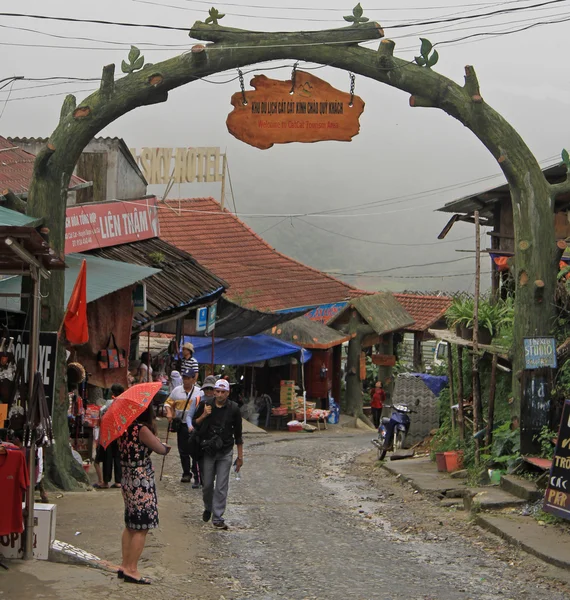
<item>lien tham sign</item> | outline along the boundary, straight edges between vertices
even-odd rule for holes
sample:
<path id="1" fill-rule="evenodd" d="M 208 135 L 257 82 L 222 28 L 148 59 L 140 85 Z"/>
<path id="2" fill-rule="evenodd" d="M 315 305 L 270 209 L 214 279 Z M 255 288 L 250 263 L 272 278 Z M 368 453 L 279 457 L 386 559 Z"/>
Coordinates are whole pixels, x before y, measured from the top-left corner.
<path id="1" fill-rule="evenodd" d="M 130 149 L 132 154 L 149 184 L 168 184 L 171 180 L 176 184 L 200 182 L 221 182 L 223 178 L 222 154 L 219 147 L 156 148 L 144 147 L 137 153 L 137 149 Z"/>

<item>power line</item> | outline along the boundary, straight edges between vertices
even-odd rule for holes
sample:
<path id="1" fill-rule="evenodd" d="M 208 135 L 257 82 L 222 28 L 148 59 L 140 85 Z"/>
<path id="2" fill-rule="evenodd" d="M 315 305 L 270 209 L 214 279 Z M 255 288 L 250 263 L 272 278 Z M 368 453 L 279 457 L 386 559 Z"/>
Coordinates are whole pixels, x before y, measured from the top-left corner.
<path id="1" fill-rule="evenodd" d="M 396 270 L 403 269 L 421 267 L 427 267 L 445 264 L 449 264 L 472 259 L 475 257 L 470 256 L 446 261 L 440 261 L 428 263 L 399 266 L 381 270 L 370 270 L 357 273 L 342 273 L 327 271 L 324 272 L 334 276 L 347 276 L 378 275 Z"/>
<path id="2" fill-rule="evenodd" d="M 156 24 L 123 22 L 98 19 L 91 19 L 22 13 L 1 12 L 0 16 L 6 17 L 21 18 L 78 23 L 83 23 L 114 26 L 157 29 L 161 30 L 190 32 L 191 27 L 184 27 Z M 547 0 L 533 5 L 508 8 L 471 15 L 464 15 L 452 16 L 440 19 L 436 19 L 395 24 L 391 25 L 391 29 L 405 28 L 474 19 L 479 19 L 483 17 L 495 16 L 530 10 L 541 7 L 559 4 L 569 0 Z M 242 33 L 246 36 L 250 36 L 252 32 L 246 31 L 241 32 L 217 27 L 217 32 L 230 32 L 235 35 Z M 353 31 L 348 27 L 344 29 L 339 29 L 338 33 L 345 32 L 352 35 Z M 292 33 L 282 31 L 271 33 L 278 34 Z M 317 33 L 312 30 L 304 33 Z M 318 45 L 329 45 L 323 42 Z M 262 35 L 267 32 L 257 32 Z"/>

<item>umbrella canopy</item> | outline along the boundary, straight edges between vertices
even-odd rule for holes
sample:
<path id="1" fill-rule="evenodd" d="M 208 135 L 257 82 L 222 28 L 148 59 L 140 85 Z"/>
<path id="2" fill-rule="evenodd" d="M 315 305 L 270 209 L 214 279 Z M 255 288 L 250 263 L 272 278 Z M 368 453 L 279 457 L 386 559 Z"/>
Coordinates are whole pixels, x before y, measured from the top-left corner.
<path id="1" fill-rule="evenodd" d="M 143 413 L 151 403 L 154 397 L 163 385 L 159 382 L 138 384 L 127 389 L 124 393 L 117 397 L 104 414 L 101 420 L 100 435 L 100 442 L 105 449 L 110 443 L 124 434 L 137 417 Z"/>

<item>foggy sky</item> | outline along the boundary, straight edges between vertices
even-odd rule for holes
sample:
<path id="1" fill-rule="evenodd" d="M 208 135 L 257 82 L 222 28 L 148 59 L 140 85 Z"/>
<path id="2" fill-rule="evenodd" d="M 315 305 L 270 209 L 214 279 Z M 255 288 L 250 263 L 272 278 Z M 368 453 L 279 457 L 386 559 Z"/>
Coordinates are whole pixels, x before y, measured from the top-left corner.
<path id="1" fill-rule="evenodd" d="M 457 263 L 393 270 L 381 277 L 340 277 L 349 282 L 368 289 L 473 290 L 474 256 L 455 251 L 474 248 L 474 227 L 456 223 L 447 239 L 456 243 L 435 243 L 450 215 L 433 211 L 448 201 L 504 183 L 504 178 L 492 156 L 472 134 L 452 118 L 435 109 L 409 108 L 407 94 L 357 75 L 355 92 L 366 102 L 359 135 L 349 143 L 332 142 L 278 145 L 262 151 L 238 141 L 226 131 L 225 120 L 231 108 L 230 98 L 239 88 L 234 70 L 173 90 L 167 103 L 137 109 L 103 130 L 102 135 L 123 137 L 129 147 L 220 146 L 227 154 L 238 214 L 296 214 L 336 208 L 346 209 L 332 217 L 240 217 L 281 252 L 328 272 L 351 273 L 463 259 Z M 566 67 L 570 23 L 560 23 L 500 37 L 481 38 L 438 47 L 440 58 L 435 70 L 462 84 L 465 64 L 475 65 L 483 98 L 517 129 L 543 166 L 558 162 L 561 149 L 570 146 L 568 127 L 570 78 Z M 193 44 L 186 33 L 1 17 L 1 78 L 17 75 L 36 78 L 57 76 L 99 78 L 103 64 L 117 63 L 117 79 L 131 43 L 140 46 L 147 61 L 155 63 L 189 49 Z M 437 19 L 462 12 L 472 14 L 531 4 L 527 2 L 484 2 L 438 0 L 435 11 L 427 0 L 376 0 L 363 3 L 366 16 L 383 24 L 386 37 L 396 41 L 395 55 L 410 61 L 419 53 L 419 37 L 426 37 L 434 43 L 476 33 L 514 29 L 536 22 L 567 16 L 564 5 L 470 21 L 391 30 L 390 25 L 415 20 Z M 97 3 L 21 0 L 17 5 L 4 3 L 4 11 L 183 26 L 205 19 L 211 4 L 197 0 L 168 0 L 167 4 L 184 10 L 133 0 L 101 0 Z M 4 136 L 48 136 L 56 126 L 64 93 L 75 92 L 79 103 L 98 83 L 54 81 L 19 82 L 0 91 L 0 134 Z M 270 31 L 321 29 L 345 26 L 342 16 L 350 14 L 353 6 L 336 0 L 316 0 L 306 5 L 297 0 L 291 4 L 313 10 L 285 10 L 279 0 L 232 0 L 237 6 L 214 4 L 225 15 L 222 25 Z M 194 183 L 174 188 L 168 197 L 220 196 L 220 185 Z M 348 73 L 327 66 L 312 72 L 345 92 L 349 89 Z M 284 80 L 290 77 L 292 61 L 243 68 Z M 387 245 L 349 240 L 322 229 Z M 350 207 L 377 200 L 383 203 L 362 210 Z M 483 271 L 490 271 L 488 258 L 483 259 Z M 149 190 L 159 195 L 164 187 L 154 186 Z M 95 40 L 62 39 L 45 34 Z M 249 8 L 246 4 L 268 6 L 272 9 Z M 483 237 L 483 248 L 491 246 L 488 236 Z M 227 204 L 234 207 L 228 185 Z M 245 74 L 247 90 L 253 73 Z M 44 48 L 36 45 L 58 45 L 64 48 Z M 223 237 L 213 224 L 213 235 Z M 300 63 L 300 69 L 317 65 Z"/>

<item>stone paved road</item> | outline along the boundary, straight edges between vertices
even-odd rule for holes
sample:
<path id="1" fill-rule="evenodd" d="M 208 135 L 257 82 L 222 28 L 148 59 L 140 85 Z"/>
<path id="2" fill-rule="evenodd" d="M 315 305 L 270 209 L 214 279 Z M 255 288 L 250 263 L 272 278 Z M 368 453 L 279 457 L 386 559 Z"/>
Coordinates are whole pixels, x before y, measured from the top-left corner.
<path id="1" fill-rule="evenodd" d="M 569 597 L 562 593 L 523 579 L 517 570 L 456 535 L 434 536 L 413 536 L 398 534 L 391 525 L 399 522 L 403 506 L 384 501 L 383 492 L 344 473 L 347 461 L 369 446 L 370 436 L 359 434 L 321 437 L 317 434 L 300 434 L 291 441 L 252 444 L 247 450 L 247 463 L 241 482 L 232 481 L 228 519 L 233 526 L 231 531 L 214 539 L 218 557 L 216 568 L 224 570 L 232 598 L 253 598 L 257 600 L 298 599 L 327 599 L 438 600 L 527 598 L 531 600 L 557 600 Z M 383 507 L 394 512 L 382 515 Z"/>
<path id="2" fill-rule="evenodd" d="M 168 457 L 164 480 L 159 486 L 160 528 L 150 536 L 143 555 L 141 570 L 155 581 L 153 586 L 128 586 L 102 570 L 41 562 L 12 564 L 9 572 L 0 571 L 0 598 L 59 600 L 113 600 L 120 597 L 135 600 L 179 600 L 193 598 L 201 600 L 451 600 L 493 600 L 498 599 L 557 600 L 570 599 L 562 586 L 534 576 L 545 568 L 542 564 L 502 545 L 498 558 L 493 553 L 493 540 L 439 507 L 433 506 L 380 470 L 371 475 L 372 464 L 363 460 L 363 452 L 371 450 L 369 434 L 330 431 L 311 434 L 273 434 L 246 438 L 246 461 L 241 482 L 232 479 L 227 516 L 231 531 L 221 532 L 202 522 L 200 493 L 179 482 L 177 457 Z M 113 562 L 119 561 L 122 502 L 119 492 L 107 491 L 64 495 L 58 508 L 58 538 L 78 545 Z"/>

